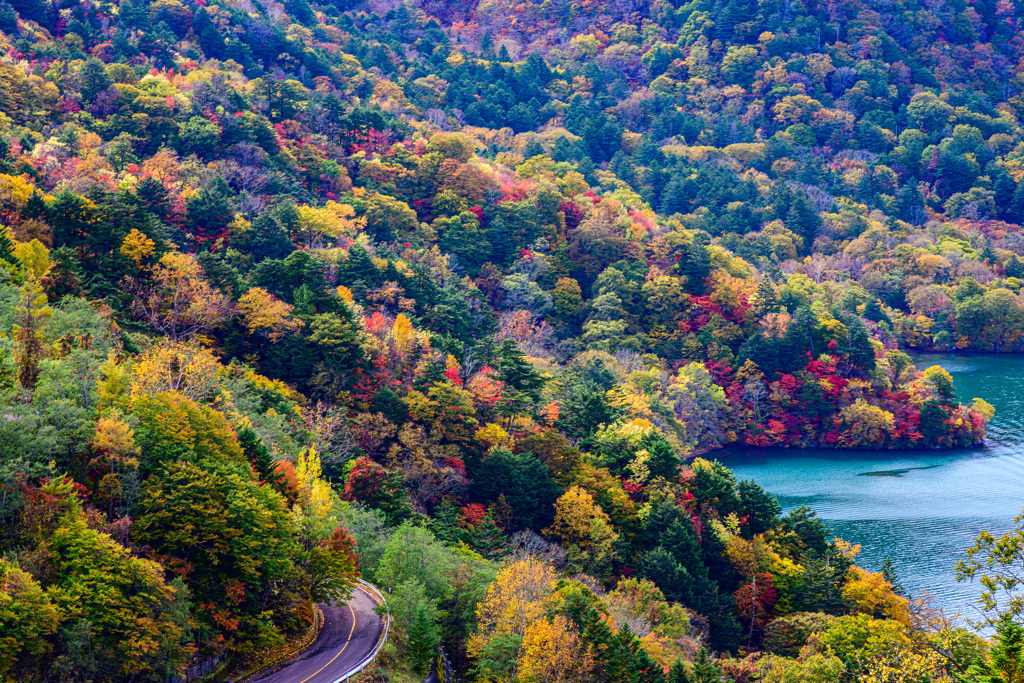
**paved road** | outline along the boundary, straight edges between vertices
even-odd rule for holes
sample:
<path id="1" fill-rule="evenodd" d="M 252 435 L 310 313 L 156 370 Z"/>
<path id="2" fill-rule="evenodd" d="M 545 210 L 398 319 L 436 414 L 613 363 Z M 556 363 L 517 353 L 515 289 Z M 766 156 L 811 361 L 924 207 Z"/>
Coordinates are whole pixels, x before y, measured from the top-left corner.
<path id="1" fill-rule="evenodd" d="M 364 659 L 375 647 L 384 625 L 373 609 L 377 604 L 364 589 L 357 587 L 348 603 L 340 606 L 321 605 L 325 619 L 324 626 L 319 637 L 306 651 L 279 666 L 277 671 L 264 673 L 250 683 L 333 683 Z"/>

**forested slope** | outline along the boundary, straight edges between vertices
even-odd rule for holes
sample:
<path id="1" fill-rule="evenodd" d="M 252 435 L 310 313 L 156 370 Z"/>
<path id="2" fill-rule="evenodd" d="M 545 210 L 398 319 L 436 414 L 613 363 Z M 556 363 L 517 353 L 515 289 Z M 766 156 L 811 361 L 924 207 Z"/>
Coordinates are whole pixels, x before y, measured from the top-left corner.
<path id="1" fill-rule="evenodd" d="M 1016 351 L 1024 344 L 1023 136 L 1018 123 L 1021 8 L 1011 3 L 712 3 L 454 4 L 185 2 L 60 3 L 0 1 L 0 548 L 0 678 L 64 681 L 162 680 L 189 662 L 220 655 L 241 672 L 307 629 L 313 603 L 344 594 L 357 572 L 391 590 L 396 639 L 384 665 L 421 670 L 439 642 L 478 680 L 704 681 L 717 674 L 706 650 L 751 656 L 722 662 L 736 680 L 874 676 L 896 658 L 931 672 L 970 664 L 978 642 L 894 593 L 892 579 L 853 567 L 856 549 L 834 540 L 806 508 L 781 518 L 774 498 L 712 461 L 684 459 L 728 444 L 892 448 L 958 447 L 980 443 L 993 410 L 980 398 L 963 404 L 943 369 L 918 372 L 902 348 Z"/>

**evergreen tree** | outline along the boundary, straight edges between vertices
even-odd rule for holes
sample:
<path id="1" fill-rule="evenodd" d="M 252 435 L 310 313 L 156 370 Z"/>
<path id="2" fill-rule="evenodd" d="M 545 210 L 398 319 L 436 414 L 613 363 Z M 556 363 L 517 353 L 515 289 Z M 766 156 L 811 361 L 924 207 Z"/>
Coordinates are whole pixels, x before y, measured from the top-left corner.
<path id="1" fill-rule="evenodd" d="M 979 657 L 969 669 L 966 677 L 956 676 L 961 683 L 1024 683 L 1024 626 L 1014 621 L 1013 615 L 1007 612 L 1002 614 L 996 625 L 996 638 L 986 657 Z"/>
<path id="2" fill-rule="evenodd" d="M 193 241 L 198 245 L 215 242 L 227 235 L 227 227 L 233 218 L 229 199 L 231 192 L 226 182 L 218 175 L 209 187 L 203 188 L 198 194 L 187 201 L 187 215 L 188 231 Z"/>
<path id="3" fill-rule="evenodd" d="M 552 145 L 550 157 L 557 162 L 564 162 L 569 161 L 572 157 L 572 146 L 565 137 L 559 137 Z"/>
<path id="4" fill-rule="evenodd" d="M 759 318 L 770 313 L 777 313 L 780 309 L 778 296 L 774 287 L 771 281 L 767 276 L 763 276 L 756 291 L 757 300 L 753 310 Z"/>
<path id="5" fill-rule="evenodd" d="M 276 471 L 276 461 L 260 437 L 250 427 L 244 427 L 238 430 L 238 442 L 247 459 L 259 476 L 260 480 L 278 489 L 282 488 L 283 480 L 281 474 Z"/>
<path id="6" fill-rule="evenodd" d="M 504 338 L 499 346 L 496 365 L 497 377 L 508 387 L 522 393 L 536 404 L 540 399 L 540 393 L 545 383 L 543 378 L 526 359 L 513 340 Z"/>
<path id="7" fill-rule="evenodd" d="M 993 264 L 996 263 L 996 254 L 993 248 L 990 240 L 986 240 L 984 247 L 980 255 L 982 261 L 989 264 Z"/>
<path id="8" fill-rule="evenodd" d="M 687 671 L 685 664 L 679 659 L 677 659 L 668 672 L 667 683 L 692 683 Z"/>
<path id="9" fill-rule="evenodd" d="M 811 206 L 805 194 L 797 192 L 784 221 L 787 228 L 804 238 L 806 250 L 811 251 L 814 240 L 822 223 L 821 218 Z"/>
<path id="10" fill-rule="evenodd" d="M 0 31 L 12 36 L 17 33 L 18 16 L 14 9 L 6 1 L 0 4 Z"/>
<path id="11" fill-rule="evenodd" d="M 1011 254 L 1003 264 L 1004 274 L 1008 277 L 1024 278 L 1024 260 L 1020 259 L 1016 254 Z"/>
<path id="12" fill-rule="evenodd" d="M 498 560 L 506 555 L 507 539 L 504 533 L 495 521 L 492 515 L 488 513 L 481 522 L 469 530 L 469 544 L 486 559 Z"/>
<path id="13" fill-rule="evenodd" d="M 888 316 L 881 307 L 881 303 L 879 299 L 874 299 L 865 306 L 863 317 L 876 323 L 884 321 L 888 323 L 891 322 Z"/>
<path id="14" fill-rule="evenodd" d="M 705 648 L 701 648 L 693 665 L 693 670 L 690 679 L 690 683 L 723 683 L 727 680 L 718 664 L 713 661 Z"/>
<path id="15" fill-rule="evenodd" d="M 1019 182 L 1013 194 L 1011 202 L 1005 216 L 1007 221 L 1020 225 L 1024 225 L 1024 182 Z"/>
<path id="16" fill-rule="evenodd" d="M 900 219 L 915 225 L 920 224 L 923 218 L 924 201 L 918 188 L 917 180 L 911 177 L 903 186 L 897 194 L 896 201 L 896 207 L 897 215 Z"/>
<path id="17" fill-rule="evenodd" d="M 677 213 L 685 213 L 689 207 L 689 199 L 686 194 L 683 184 L 678 180 L 671 180 L 665 187 L 662 193 L 660 208 L 663 214 L 669 215 Z"/>
<path id="18" fill-rule="evenodd" d="M 693 240 L 680 255 L 678 266 L 680 274 L 687 276 L 686 288 L 688 292 L 697 295 L 703 295 L 705 291 L 705 282 L 712 269 L 711 259 L 706 247 L 707 237 L 702 233 L 698 233 Z"/>
<path id="19" fill-rule="evenodd" d="M 544 149 L 540 142 L 536 138 L 532 138 L 526 145 L 524 148 L 524 158 L 529 159 L 536 156 L 540 156 L 544 154 Z"/>
<path id="20" fill-rule="evenodd" d="M 907 593 L 900 583 L 894 566 L 890 557 L 887 557 L 882 565 L 881 571 L 883 578 L 891 584 L 893 592 L 898 595 L 903 596 Z"/>
<path id="21" fill-rule="evenodd" d="M 294 246 L 288 238 L 287 234 L 281 225 L 272 215 L 262 214 L 254 218 L 247 243 L 247 250 L 257 262 L 266 259 L 281 259 L 286 257 L 294 250 Z"/>
<path id="22" fill-rule="evenodd" d="M 17 268 L 21 265 L 14 253 L 14 245 L 7 228 L 0 226 L 0 260 L 9 264 Z"/>

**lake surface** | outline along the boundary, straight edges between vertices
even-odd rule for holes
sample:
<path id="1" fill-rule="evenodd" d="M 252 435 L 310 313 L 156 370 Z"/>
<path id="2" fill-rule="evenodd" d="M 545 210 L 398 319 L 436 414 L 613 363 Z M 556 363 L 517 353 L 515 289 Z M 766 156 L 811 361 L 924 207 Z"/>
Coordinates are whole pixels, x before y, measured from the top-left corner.
<path id="1" fill-rule="evenodd" d="M 993 405 L 997 412 L 989 428 L 987 444 L 982 448 L 951 451 L 849 451 L 765 449 L 733 449 L 717 456 L 742 479 L 752 479 L 777 496 L 785 511 L 803 504 L 814 508 L 836 536 L 863 546 L 857 564 L 876 572 L 887 556 L 892 558 L 902 585 L 915 596 L 926 592 L 934 597 L 937 606 L 970 618 L 979 616 L 974 603 L 980 591 L 976 583 L 956 583 L 952 567 L 982 528 L 997 534 L 1009 531 L 1024 506 L 1024 357 L 920 354 L 913 358 L 920 369 L 939 364 L 953 375 L 958 398 L 963 402 L 979 396 Z"/>

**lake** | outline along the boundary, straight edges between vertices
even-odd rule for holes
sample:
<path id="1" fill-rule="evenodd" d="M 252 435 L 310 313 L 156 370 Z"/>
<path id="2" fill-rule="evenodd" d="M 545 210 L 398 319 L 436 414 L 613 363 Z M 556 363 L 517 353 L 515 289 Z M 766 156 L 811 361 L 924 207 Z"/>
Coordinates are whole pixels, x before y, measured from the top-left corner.
<path id="1" fill-rule="evenodd" d="M 956 583 L 952 567 L 982 528 L 997 534 L 1007 532 L 1024 506 L 1024 357 L 972 355 L 918 354 L 913 358 L 920 369 L 939 364 L 953 375 L 958 398 L 965 403 L 977 395 L 997 408 L 985 447 L 952 451 L 850 451 L 767 449 L 734 449 L 718 454 L 718 459 L 731 468 L 739 479 L 752 479 L 777 496 L 785 511 L 803 504 L 812 507 L 836 535 L 863 548 L 857 564 L 876 572 L 887 556 L 892 558 L 902 585 L 912 594 L 931 593 L 938 607 L 970 617 L 979 616 L 974 604 L 980 591 L 977 583 Z"/>

